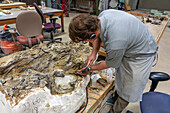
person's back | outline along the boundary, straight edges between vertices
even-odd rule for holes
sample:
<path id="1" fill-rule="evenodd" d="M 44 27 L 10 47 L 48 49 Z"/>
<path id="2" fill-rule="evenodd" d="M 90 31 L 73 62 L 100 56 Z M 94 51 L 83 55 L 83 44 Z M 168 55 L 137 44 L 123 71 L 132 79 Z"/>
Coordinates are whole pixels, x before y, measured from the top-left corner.
<path id="1" fill-rule="evenodd" d="M 138 19 L 134 16 L 125 12 L 111 9 L 110 10 L 106 10 L 104 11 L 98 16 L 100 20 L 101 25 L 100 38 L 104 44 L 104 46 L 106 50 L 106 54 L 107 56 L 105 61 L 106 65 L 111 67 L 116 68 L 117 71 L 116 76 L 115 85 L 119 96 L 129 102 L 136 102 L 142 99 L 142 93 L 148 80 L 150 71 L 151 71 L 153 60 L 158 48 L 157 44 L 152 34 L 146 26 Z"/>
<path id="2" fill-rule="evenodd" d="M 155 40 L 152 34 L 148 29 L 139 19 L 132 15 L 122 11 L 111 9 L 103 11 L 99 16 L 98 16 L 100 20 L 101 24 L 101 39 L 104 43 L 104 45 L 106 49 L 111 48 L 116 50 L 119 49 L 126 49 L 126 50 L 125 54 L 128 56 L 135 55 L 154 54 L 157 50 L 157 45 Z M 103 39 L 106 38 L 108 39 Z"/>

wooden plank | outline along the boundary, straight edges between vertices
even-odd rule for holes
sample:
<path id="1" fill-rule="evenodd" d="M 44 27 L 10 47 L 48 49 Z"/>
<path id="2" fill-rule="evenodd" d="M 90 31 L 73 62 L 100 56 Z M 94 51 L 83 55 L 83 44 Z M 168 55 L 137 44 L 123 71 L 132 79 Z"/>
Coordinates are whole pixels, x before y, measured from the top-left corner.
<path id="1" fill-rule="evenodd" d="M 152 33 L 155 38 L 155 39 L 158 44 L 164 31 L 168 23 L 168 21 L 169 19 L 165 17 L 163 21 L 162 21 L 160 25 L 156 25 L 149 23 L 145 23 L 145 24 Z M 148 16 L 148 14 L 139 13 L 131 12 L 127 12 L 135 16 Z"/>
<path id="2" fill-rule="evenodd" d="M 161 25 L 156 25 L 149 23 L 145 24 L 149 29 L 152 33 L 155 38 L 156 42 L 159 43 L 159 42 L 166 27 L 168 23 L 168 21 L 162 21 Z"/>
<path id="3" fill-rule="evenodd" d="M 103 103 L 102 105 L 103 100 L 107 100 L 113 93 L 115 91 L 111 89 L 114 89 L 114 80 L 113 82 L 109 84 L 104 88 L 98 92 L 96 93 L 98 94 L 93 93 L 94 91 L 92 93 L 92 91 L 88 89 L 88 104 L 84 112 L 85 113 L 90 113 L 95 111 L 99 108 L 102 107 Z M 82 111 L 77 112 L 79 113 Z"/>
<path id="4" fill-rule="evenodd" d="M 148 14 L 139 13 L 133 12 L 127 12 L 133 15 L 140 16 L 148 16 Z"/>
<path id="5" fill-rule="evenodd" d="M 106 103 L 109 98 L 114 94 L 115 90 L 114 88 L 114 90 L 110 90 L 103 100 L 100 104 L 95 110 L 94 112 L 97 113 L 99 113 Z"/>
<path id="6" fill-rule="evenodd" d="M 106 57 L 106 53 L 104 48 L 102 46 L 98 52 L 99 55 Z"/>
<path id="7" fill-rule="evenodd" d="M 162 30 L 157 39 L 156 40 L 158 44 L 162 36 L 164 31 L 165 31 L 166 25 L 167 27 L 168 21 L 165 26 Z"/>
<path id="8" fill-rule="evenodd" d="M 84 12 L 90 13 L 88 12 L 92 13 L 94 11 L 90 9 L 90 11 L 77 8 L 69 8 L 72 10 Z"/>
<path id="9" fill-rule="evenodd" d="M 5 4 L 0 4 L 0 8 L 3 9 L 9 9 L 21 6 L 26 7 L 26 3 L 20 2 L 13 2 L 15 3 Z"/>
<path id="10" fill-rule="evenodd" d="M 0 20 L 0 26 L 7 24 L 11 24 L 16 23 L 16 19 L 8 19 L 6 20 Z"/>

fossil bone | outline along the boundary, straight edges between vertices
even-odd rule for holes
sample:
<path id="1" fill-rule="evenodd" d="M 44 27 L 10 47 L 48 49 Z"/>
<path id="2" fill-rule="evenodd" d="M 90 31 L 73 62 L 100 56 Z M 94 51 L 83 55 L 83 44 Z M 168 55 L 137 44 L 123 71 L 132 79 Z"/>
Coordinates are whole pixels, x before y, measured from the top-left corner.
<path id="1" fill-rule="evenodd" d="M 75 71 L 82 68 L 84 66 L 84 62 L 91 52 L 91 48 L 86 45 L 82 44 L 78 44 L 71 42 L 67 42 L 63 43 L 61 42 L 57 42 L 47 47 L 43 45 L 35 46 L 32 49 L 19 52 L 9 55 L 0 59 L 0 96 L 1 102 L 6 103 L 4 106 L 7 105 L 6 109 L 10 109 L 13 113 L 20 113 L 36 111 L 37 110 L 44 113 L 48 112 L 52 113 L 55 112 L 71 113 L 76 111 L 80 107 L 84 100 L 86 95 L 85 89 L 89 81 L 89 76 L 85 77 L 82 77 L 75 75 Z M 48 103 L 50 108 L 36 106 L 35 103 L 39 104 L 41 99 L 41 104 L 45 104 L 46 107 L 46 100 Z M 73 107 L 71 111 L 68 106 Z M 35 101 L 31 105 L 30 101 Z"/>

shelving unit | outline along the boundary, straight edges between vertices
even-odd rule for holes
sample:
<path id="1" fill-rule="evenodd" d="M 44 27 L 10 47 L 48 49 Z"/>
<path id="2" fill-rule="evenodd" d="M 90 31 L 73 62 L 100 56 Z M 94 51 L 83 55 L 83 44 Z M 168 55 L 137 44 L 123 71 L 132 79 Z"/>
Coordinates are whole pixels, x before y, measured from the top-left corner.
<path id="1" fill-rule="evenodd" d="M 69 11 L 72 10 L 81 11 L 82 12 L 86 12 L 90 14 L 91 13 L 95 14 L 95 0 L 89 0 L 88 1 L 88 10 L 82 9 L 76 7 L 76 0 L 73 0 L 74 4 L 74 7 L 72 9 L 70 6 L 70 0 L 68 0 L 69 7 Z M 91 1 L 93 2 L 93 9 L 91 9 Z"/>

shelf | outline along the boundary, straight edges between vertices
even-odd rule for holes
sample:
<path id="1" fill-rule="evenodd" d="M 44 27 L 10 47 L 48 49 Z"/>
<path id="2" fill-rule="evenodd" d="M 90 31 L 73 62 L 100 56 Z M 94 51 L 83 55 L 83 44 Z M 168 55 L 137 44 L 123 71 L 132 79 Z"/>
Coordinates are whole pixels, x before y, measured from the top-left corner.
<path id="1" fill-rule="evenodd" d="M 85 12 L 89 13 L 89 10 L 82 9 L 76 8 L 70 8 L 70 10 L 80 11 L 81 12 Z M 90 13 L 93 13 L 93 10 L 90 9 Z"/>
<path id="2" fill-rule="evenodd" d="M 73 0 L 74 2 L 74 8 L 71 8 L 70 5 L 70 0 L 68 0 L 69 7 L 69 11 L 72 10 L 81 11 L 82 12 L 86 12 L 90 14 L 91 13 L 93 13 L 94 15 L 95 11 L 95 0 L 88 0 L 88 10 L 77 8 L 75 7 L 76 5 L 76 0 Z M 91 3 L 89 2 L 93 1 L 93 9 L 90 9 L 90 5 Z"/>

